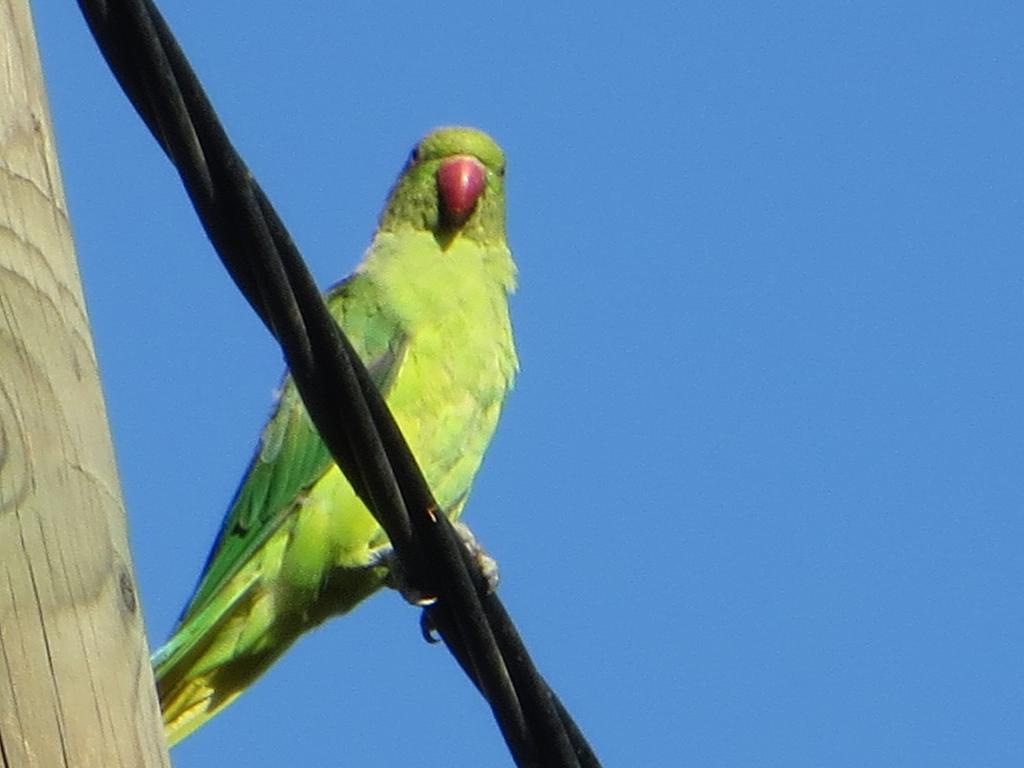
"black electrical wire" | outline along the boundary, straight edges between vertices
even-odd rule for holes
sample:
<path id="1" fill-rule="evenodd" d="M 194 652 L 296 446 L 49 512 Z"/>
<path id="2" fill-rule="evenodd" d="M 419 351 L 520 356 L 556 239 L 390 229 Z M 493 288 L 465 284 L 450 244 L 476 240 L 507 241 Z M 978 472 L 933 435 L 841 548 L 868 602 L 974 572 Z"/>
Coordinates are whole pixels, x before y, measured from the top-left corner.
<path id="1" fill-rule="evenodd" d="M 320 294 L 280 218 L 230 142 L 195 75 L 152 0 L 79 0 L 79 5 L 111 69 L 135 107 L 176 168 L 213 245 L 240 290 L 281 345 L 291 374 L 312 418 L 334 458 L 388 534 L 410 586 L 439 598 L 424 614 L 424 627 L 437 631 L 472 681 L 487 699 L 517 766 L 599 767 L 599 763 L 576 724 L 534 666 L 498 596 L 489 593 L 476 564 L 437 505 L 401 433 L 355 352 L 327 311 Z"/>

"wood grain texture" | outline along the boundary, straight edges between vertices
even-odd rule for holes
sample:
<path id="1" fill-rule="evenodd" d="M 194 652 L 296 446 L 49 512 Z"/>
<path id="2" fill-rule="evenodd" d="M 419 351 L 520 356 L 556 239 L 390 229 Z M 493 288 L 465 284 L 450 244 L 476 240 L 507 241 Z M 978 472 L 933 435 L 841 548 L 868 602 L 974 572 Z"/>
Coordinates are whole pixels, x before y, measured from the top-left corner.
<path id="1" fill-rule="evenodd" d="M 168 766 L 126 536 L 124 509 L 75 257 L 36 45 L 27 0 L 0 0 L 0 767 Z"/>

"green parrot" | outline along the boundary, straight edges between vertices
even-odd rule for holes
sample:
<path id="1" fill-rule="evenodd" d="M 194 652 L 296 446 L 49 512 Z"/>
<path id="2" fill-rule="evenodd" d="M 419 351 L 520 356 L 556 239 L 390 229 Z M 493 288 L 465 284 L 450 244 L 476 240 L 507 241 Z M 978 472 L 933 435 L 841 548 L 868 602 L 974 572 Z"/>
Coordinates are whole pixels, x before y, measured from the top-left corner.
<path id="1" fill-rule="evenodd" d="M 467 127 L 435 129 L 419 142 L 390 193 L 371 244 L 353 274 L 327 291 L 326 303 L 383 393 L 439 504 L 453 520 L 460 515 L 518 368 L 508 310 L 508 296 L 515 289 L 516 269 L 505 238 L 504 153 L 488 135 Z M 346 613 L 386 583 L 388 539 L 331 458 L 287 375 L 255 454 L 231 504 L 196 589 L 169 641 L 152 656 L 168 744 L 177 743 L 230 703 L 306 631 L 335 615 Z"/>

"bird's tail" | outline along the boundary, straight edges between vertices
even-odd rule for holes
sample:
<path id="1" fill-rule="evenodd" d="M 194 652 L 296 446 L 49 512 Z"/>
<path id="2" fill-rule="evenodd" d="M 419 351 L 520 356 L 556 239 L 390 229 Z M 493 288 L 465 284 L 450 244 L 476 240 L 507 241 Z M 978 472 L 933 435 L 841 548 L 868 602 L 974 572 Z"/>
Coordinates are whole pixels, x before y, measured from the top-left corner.
<path id="1" fill-rule="evenodd" d="M 153 654 L 152 659 L 167 742 L 172 746 L 186 737 L 234 700 L 270 666 L 302 633 L 332 616 L 345 613 L 382 586 L 384 575 L 380 568 L 340 569 L 324 583 L 318 599 L 307 602 L 290 600 L 266 586 L 257 568 L 243 570 L 229 588 L 215 595 L 209 603 L 194 613 L 187 613 L 167 643 Z"/>
<path id="2" fill-rule="evenodd" d="M 279 656 L 295 637 L 285 638 L 273 631 L 272 608 L 263 604 L 269 602 L 270 596 L 260 594 L 251 584 L 249 589 L 239 590 L 230 602 L 215 600 L 202 610 L 184 619 L 167 643 L 153 654 L 152 659 L 167 742 L 172 746 L 183 739 L 229 704 Z"/>

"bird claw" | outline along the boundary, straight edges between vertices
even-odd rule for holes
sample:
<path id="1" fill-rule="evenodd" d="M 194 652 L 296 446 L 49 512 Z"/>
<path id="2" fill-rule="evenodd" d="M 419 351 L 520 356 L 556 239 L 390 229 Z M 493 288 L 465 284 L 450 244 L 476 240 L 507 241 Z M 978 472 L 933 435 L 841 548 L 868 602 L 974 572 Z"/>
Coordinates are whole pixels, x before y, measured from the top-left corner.
<path id="1" fill-rule="evenodd" d="M 467 525 L 461 522 L 455 522 L 453 526 L 467 549 L 478 566 L 487 586 L 486 595 L 496 593 L 500 578 L 497 561 L 486 552 Z"/>
<path id="2" fill-rule="evenodd" d="M 436 644 L 442 640 L 437 627 L 433 620 L 431 613 L 428 609 L 424 609 L 421 615 L 420 624 L 421 633 L 424 640 L 429 644 Z"/>
<path id="3" fill-rule="evenodd" d="M 384 585 L 399 592 L 408 603 L 421 607 L 427 607 L 436 602 L 436 596 L 429 595 L 412 586 L 405 575 L 405 570 L 392 545 L 388 544 L 375 549 L 371 561 L 367 564 L 367 568 L 382 568 L 386 570 Z"/>
<path id="4" fill-rule="evenodd" d="M 411 585 L 406 577 L 403 566 L 390 545 L 386 545 L 375 552 L 369 567 L 384 567 L 388 572 L 385 581 L 385 585 L 398 591 L 406 601 L 415 606 L 428 607 L 437 601 L 437 596 L 424 593 Z M 462 542 L 478 566 L 486 584 L 486 594 L 493 594 L 497 589 L 499 581 L 499 568 L 496 560 L 487 554 L 466 524 L 456 521 L 453 526 Z"/>

